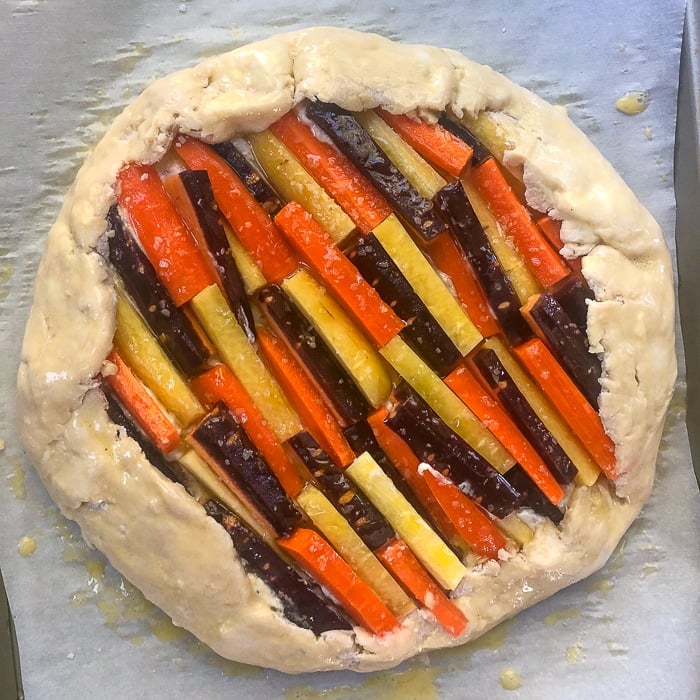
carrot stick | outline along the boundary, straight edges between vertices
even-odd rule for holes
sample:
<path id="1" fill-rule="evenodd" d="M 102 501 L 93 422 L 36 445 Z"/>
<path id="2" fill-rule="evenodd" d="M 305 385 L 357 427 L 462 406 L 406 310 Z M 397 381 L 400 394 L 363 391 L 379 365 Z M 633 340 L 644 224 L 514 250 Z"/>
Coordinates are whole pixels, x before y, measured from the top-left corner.
<path id="1" fill-rule="evenodd" d="M 403 329 L 404 324 L 389 306 L 385 303 L 334 243 L 330 237 L 298 203 L 290 202 L 276 215 L 275 220 L 299 255 L 304 258 L 319 277 L 329 288 L 376 344 L 381 348 Z"/>
<path id="2" fill-rule="evenodd" d="M 425 158 L 455 177 L 459 176 L 470 160 L 473 152 L 471 147 L 438 124 L 432 124 L 412 119 L 405 115 L 395 115 L 383 110 L 379 110 L 380 116 L 412 146 L 419 153 Z"/>
<path id="3" fill-rule="evenodd" d="M 547 239 L 557 253 L 563 248 L 563 243 L 560 236 L 561 222 L 555 220 L 548 216 L 543 216 L 536 220 L 537 225 L 541 230 Z M 581 258 L 567 259 L 569 258 L 563 258 L 566 264 L 572 269 L 577 271 L 581 270 Z"/>
<path id="4" fill-rule="evenodd" d="M 292 498 L 296 497 L 303 488 L 304 482 L 298 473 L 263 416 L 240 381 L 226 365 L 220 364 L 191 380 L 192 389 L 201 401 L 211 407 L 218 401 L 224 401 L 232 411 L 252 442 L 262 455 L 277 477 L 284 491 Z"/>
<path id="5" fill-rule="evenodd" d="M 149 165 L 132 164 L 122 169 L 118 176 L 118 204 L 125 212 L 157 274 L 177 306 L 182 305 L 215 281 L 194 240 L 168 198 L 155 168 Z"/>
<path id="6" fill-rule="evenodd" d="M 161 452 L 166 454 L 177 448 L 180 442 L 180 433 L 174 424 L 168 419 L 155 401 L 136 377 L 117 351 L 113 348 L 107 359 L 117 366 L 117 374 L 107 375 L 107 381 L 136 422 Z"/>
<path id="7" fill-rule="evenodd" d="M 507 541 L 481 508 L 464 494 L 455 483 L 430 467 L 426 465 L 419 468 L 419 472 L 439 505 L 467 543 L 473 550 L 482 556 L 490 558 L 497 558 L 499 550 L 506 547 Z"/>
<path id="8" fill-rule="evenodd" d="M 261 327 L 258 333 L 258 344 L 265 359 L 292 404 L 311 433 L 339 467 L 347 466 L 355 456 L 333 416 L 329 407 L 305 372 L 302 366 L 287 348 L 282 341 Z"/>
<path id="9" fill-rule="evenodd" d="M 394 538 L 381 547 L 375 554 L 396 579 L 400 581 L 419 603 L 431 611 L 440 624 L 455 637 L 460 636 L 468 624 L 467 618 L 462 612 L 445 594 L 435 582 L 409 548 L 402 540 Z"/>
<path id="10" fill-rule="evenodd" d="M 491 311 L 474 271 L 449 233 L 444 233 L 431 241 L 428 247 L 428 253 L 439 269 L 450 277 L 460 302 L 465 307 L 470 318 L 484 337 L 489 337 L 499 332 L 499 327 Z"/>
<path id="11" fill-rule="evenodd" d="M 225 161 L 209 146 L 193 139 L 186 138 L 176 141 L 175 148 L 176 152 L 191 169 L 203 169 L 208 172 L 215 198 L 221 212 L 233 229 L 237 237 L 254 259 L 268 281 L 278 282 L 296 269 L 297 262 L 291 250 L 268 215 Z"/>
<path id="12" fill-rule="evenodd" d="M 418 469 L 420 462 L 405 441 L 395 433 L 383 422 L 388 413 L 384 407 L 369 416 L 367 420 L 380 446 L 439 530 L 452 543 L 458 543 L 462 541 L 458 531 L 443 512 L 432 495 L 425 482 L 418 474 Z"/>
<path id="13" fill-rule="evenodd" d="M 615 454 L 615 445 L 606 433 L 599 415 L 591 405 L 541 340 L 535 338 L 514 349 L 515 353 L 560 413 L 564 419 L 593 457 L 607 477 L 614 480 L 618 475 Z"/>
<path id="14" fill-rule="evenodd" d="M 559 503 L 564 495 L 562 489 L 537 453 L 506 412 L 466 367 L 460 366 L 445 378 L 445 382 L 485 425 L 521 465 L 539 488 L 553 504 Z"/>
<path id="15" fill-rule="evenodd" d="M 330 144 L 316 138 L 310 127 L 300 121 L 293 112 L 289 112 L 271 126 L 270 130 L 293 153 L 303 166 L 319 183 L 350 217 L 363 233 L 368 233 L 391 213 L 391 207 L 374 187 L 346 157 Z"/>
<path id="16" fill-rule="evenodd" d="M 548 287 L 567 275 L 569 270 L 562 259 L 549 245 L 544 235 L 533 222 L 525 206 L 519 201 L 493 158 L 489 158 L 470 171 L 470 178 L 481 196 L 487 201 L 489 208 L 499 224 L 508 235 L 512 237 L 519 252 L 544 288 Z"/>
<path id="17" fill-rule="evenodd" d="M 328 589 L 355 621 L 376 635 L 382 635 L 397 629 L 400 623 L 378 596 L 354 571 L 327 542 L 323 537 L 311 530 L 298 527 L 290 536 L 276 540 L 278 545 L 296 559 L 302 567 L 322 585 Z"/>

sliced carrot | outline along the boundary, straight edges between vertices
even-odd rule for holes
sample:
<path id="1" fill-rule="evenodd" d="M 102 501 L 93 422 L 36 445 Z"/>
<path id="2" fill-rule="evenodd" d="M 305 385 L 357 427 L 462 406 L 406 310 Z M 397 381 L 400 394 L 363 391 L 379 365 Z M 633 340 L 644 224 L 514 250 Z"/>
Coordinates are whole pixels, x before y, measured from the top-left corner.
<path id="1" fill-rule="evenodd" d="M 555 220 L 548 216 L 543 216 L 536 220 L 536 225 L 540 228 L 555 251 L 558 252 L 563 248 L 563 243 L 560 236 L 561 226 L 561 222 Z M 572 269 L 577 271 L 581 271 L 581 258 L 576 258 L 570 259 L 564 258 L 565 263 Z"/>
<path id="2" fill-rule="evenodd" d="M 161 452 L 166 454 L 177 448 L 180 442 L 180 434 L 175 425 L 171 422 L 114 348 L 107 359 L 116 365 L 118 372 L 107 376 L 107 381 L 136 422 Z"/>
<path id="3" fill-rule="evenodd" d="M 300 121 L 297 115 L 289 112 L 271 126 L 270 130 L 296 157 L 306 169 L 350 217 L 363 233 L 368 233 L 391 213 L 391 207 L 374 187 L 346 157 L 330 144 L 315 137 L 310 127 Z"/>
<path id="4" fill-rule="evenodd" d="M 562 489 L 537 453 L 506 412 L 465 366 L 460 366 L 445 378 L 445 382 L 485 425 L 521 465 L 536 484 L 553 504 L 559 503 L 564 495 Z"/>
<path id="5" fill-rule="evenodd" d="M 481 196 L 486 200 L 493 215 L 506 234 L 512 237 L 517 249 L 541 284 L 546 288 L 558 281 L 569 273 L 568 268 L 559 255 L 551 248 L 542 232 L 538 229 L 524 205 L 519 201 L 493 158 L 488 158 L 478 166 L 471 170 L 469 176 Z"/>
<path id="6" fill-rule="evenodd" d="M 296 202 L 290 202 L 275 216 L 275 221 L 299 254 L 329 288 L 380 349 L 404 328 L 403 322 L 381 298 L 374 288 L 370 286 L 324 230 L 315 221 L 311 215 Z"/>
<path id="7" fill-rule="evenodd" d="M 458 298 L 473 322 L 484 337 L 489 337 L 499 332 L 499 327 L 491 311 L 474 271 L 462 252 L 448 233 L 443 233 L 431 241 L 428 247 L 428 253 L 439 269 L 450 277 Z"/>
<path id="8" fill-rule="evenodd" d="M 369 416 L 368 421 L 380 446 L 439 530 L 452 543 L 458 543 L 462 541 L 458 531 L 445 515 L 428 488 L 424 480 L 419 476 L 418 471 L 420 461 L 404 441 L 384 423 L 388 413 L 384 407 Z"/>
<path id="9" fill-rule="evenodd" d="M 466 617 L 458 607 L 447 597 L 443 591 L 435 582 L 409 548 L 402 540 L 393 538 L 374 553 L 393 575 L 413 596 L 421 605 L 430 610 L 441 625 L 455 637 L 460 636 L 466 628 L 468 621 Z"/>
<path id="10" fill-rule="evenodd" d="M 166 194 L 156 169 L 149 165 L 130 164 L 118 174 L 118 203 L 125 213 L 155 270 L 177 306 L 182 305 L 215 281 L 194 240 Z"/>
<path id="11" fill-rule="evenodd" d="M 328 543 L 323 537 L 311 530 L 298 527 L 290 536 L 276 540 L 279 546 L 294 557 L 296 561 L 322 585 L 326 587 L 355 621 L 376 635 L 382 635 L 393 631 L 399 627 L 400 623 L 378 596 L 355 572 Z"/>
<path id="12" fill-rule="evenodd" d="M 507 542 L 505 538 L 481 508 L 464 494 L 455 483 L 427 465 L 418 469 L 421 476 L 428 486 L 432 494 L 449 519 L 470 547 L 481 556 L 497 559 L 499 550 L 506 547 Z"/>
<path id="13" fill-rule="evenodd" d="M 219 364 L 192 380 L 191 387 L 199 399 L 210 407 L 220 400 L 225 402 L 234 414 L 255 446 L 260 452 L 277 477 L 284 491 L 292 498 L 296 497 L 303 488 L 304 483 L 267 422 L 240 381 L 226 365 Z"/>
<path id="14" fill-rule="evenodd" d="M 268 281 L 278 282 L 296 269 L 297 263 L 295 256 L 266 212 L 224 160 L 211 147 L 197 140 L 186 138 L 177 140 L 175 146 L 176 152 L 191 169 L 203 169 L 208 172 L 217 204 L 242 244 L 251 255 Z"/>
<path id="15" fill-rule="evenodd" d="M 514 349 L 515 353 L 525 366 L 528 371 L 555 406 L 566 422 L 579 438 L 608 478 L 615 479 L 618 475 L 614 443 L 606 433 L 600 417 L 568 375 L 541 340 L 535 338 Z"/>
<path id="16" fill-rule="evenodd" d="M 349 464 L 355 456 L 332 414 L 331 410 L 301 365 L 281 340 L 265 329 L 261 327 L 258 332 L 258 343 L 263 356 L 295 409 L 310 432 L 338 466 L 343 467 Z"/>
<path id="17" fill-rule="evenodd" d="M 383 110 L 379 110 L 380 116 L 412 146 L 421 155 L 454 177 L 458 177 L 469 162 L 473 152 L 471 147 L 438 124 L 431 124 L 421 121 L 417 121 L 405 115 L 395 115 Z"/>

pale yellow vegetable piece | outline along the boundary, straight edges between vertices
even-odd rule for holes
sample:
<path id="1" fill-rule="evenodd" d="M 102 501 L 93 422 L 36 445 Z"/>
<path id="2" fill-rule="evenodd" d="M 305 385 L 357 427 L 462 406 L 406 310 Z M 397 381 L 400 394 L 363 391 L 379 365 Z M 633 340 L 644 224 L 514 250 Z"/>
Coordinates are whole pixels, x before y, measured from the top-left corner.
<path id="1" fill-rule="evenodd" d="M 463 355 L 467 355 L 483 339 L 481 334 L 442 279 L 431 265 L 394 214 L 392 214 L 374 229 L 373 233 L 382 246 L 395 263 L 416 293 L 421 299 L 435 319 Z"/>
<path id="2" fill-rule="evenodd" d="M 369 585 L 396 616 L 403 617 L 416 608 L 414 604 L 377 558 L 323 493 L 310 483 L 307 483 L 296 499 L 298 504 L 318 529 L 362 579 Z"/>
<path id="3" fill-rule="evenodd" d="M 357 326 L 321 284 L 306 269 L 301 269 L 282 282 L 283 288 L 333 351 L 340 362 L 350 374 L 369 402 L 376 407 L 386 401 L 392 389 L 392 378 L 389 368 L 371 343 L 362 333 Z"/>
<path id="4" fill-rule="evenodd" d="M 117 286 L 116 326 L 114 345 L 124 361 L 140 379 L 153 393 L 167 411 L 171 412 L 183 427 L 189 426 L 204 415 L 204 409 L 196 398 L 185 380 L 170 360 L 142 318 L 121 289 Z"/>
<path id="5" fill-rule="evenodd" d="M 223 221 L 224 228 L 231 250 L 236 265 L 241 275 L 246 293 L 251 295 L 266 284 L 267 282 L 261 271 L 250 254 L 240 242 L 228 223 Z"/>
<path id="6" fill-rule="evenodd" d="M 421 562 L 442 586 L 449 590 L 455 589 L 466 573 L 466 568 L 440 537 L 436 534 L 399 491 L 390 479 L 368 453 L 363 453 L 346 469 L 346 473 L 362 490 L 374 505 L 384 516 Z"/>
<path id="7" fill-rule="evenodd" d="M 329 235 L 335 243 L 340 243 L 356 229 L 354 223 L 343 210 L 309 174 L 288 149 L 268 130 L 249 135 L 248 140 L 258 161 L 268 177 L 270 182 L 286 201 L 295 201 L 303 206 Z"/>
<path id="8" fill-rule="evenodd" d="M 504 518 L 496 520 L 494 523 L 500 530 L 522 547 L 532 540 L 534 536 L 534 531 L 513 512 Z"/>
<path id="9" fill-rule="evenodd" d="M 279 441 L 283 442 L 303 430 L 300 419 L 291 407 L 280 387 L 258 355 L 240 326 L 217 285 L 213 284 L 192 298 L 191 304 L 199 321 L 214 345 L 221 359 L 231 368 L 268 422 Z"/>
<path id="10" fill-rule="evenodd" d="M 534 383 L 498 337 L 493 337 L 485 342 L 485 347 L 495 351 L 500 361 L 536 414 L 545 426 L 560 445 L 578 471 L 576 479 L 577 484 L 590 486 L 596 481 L 600 472 L 599 468 L 593 459 L 573 432 L 563 420 L 544 393 Z"/>
<path id="11" fill-rule="evenodd" d="M 398 335 L 379 351 L 393 367 L 415 390 L 452 430 L 458 434 L 495 468 L 502 474 L 514 464 L 515 460 L 466 405 Z"/>
<path id="12" fill-rule="evenodd" d="M 447 183 L 437 171 L 426 161 L 396 132 L 378 115 L 373 111 L 366 111 L 355 115 L 358 122 L 369 134 L 375 142 L 386 154 L 397 168 L 421 195 L 427 199 L 432 199 Z"/>

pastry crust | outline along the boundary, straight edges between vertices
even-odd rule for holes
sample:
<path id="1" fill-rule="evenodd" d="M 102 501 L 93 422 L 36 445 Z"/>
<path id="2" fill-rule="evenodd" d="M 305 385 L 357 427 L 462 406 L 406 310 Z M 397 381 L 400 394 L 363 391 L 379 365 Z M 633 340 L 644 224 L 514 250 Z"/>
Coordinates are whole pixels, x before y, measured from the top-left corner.
<path id="1" fill-rule="evenodd" d="M 316 28 L 279 36 L 218 56 L 156 82 L 119 116 L 81 169 L 50 232 L 36 281 L 34 304 L 26 331 L 18 380 L 18 410 L 21 439 L 63 515 L 78 522 L 85 538 L 105 553 L 115 567 L 173 619 L 225 657 L 291 672 L 348 668 L 367 671 L 390 667 L 422 650 L 462 643 L 602 566 L 650 493 L 665 410 L 675 381 L 673 284 L 670 259 L 659 227 L 610 166 L 560 108 L 551 106 L 496 72 L 447 49 L 395 44 L 378 36 L 331 28 Z M 614 486 L 602 479 L 593 488 L 576 487 L 559 530 L 547 521 L 537 525 L 534 539 L 512 558 L 472 569 L 459 587 L 457 603 L 471 621 L 464 636 L 454 640 L 419 610 L 409 615 L 399 632 L 378 639 L 363 631 L 315 634 L 293 625 L 275 610 L 275 598 L 257 578 L 246 575 L 226 533 L 180 485 L 171 483 L 147 462 L 138 446 L 108 419 L 97 378 L 112 344 L 115 310 L 113 283 L 100 251 L 118 170 L 127 162 L 156 162 L 178 132 L 215 142 L 264 128 L 304 98 L 319 98 L 353 110 L 378 107 L 430 116 L 446 109 L 459 117 L 487 111 L 510 145 L 503 158 L 507 166 L 522 171 L 529 204 L 561 220 L 565 254 L 583 255 L 583 272 L 596 295 L 589 307 L 588 330 L 592 350 L 602 353 L 603 373 L 600 407 L 605 427 L 615 443 L 621 476 Z"/>

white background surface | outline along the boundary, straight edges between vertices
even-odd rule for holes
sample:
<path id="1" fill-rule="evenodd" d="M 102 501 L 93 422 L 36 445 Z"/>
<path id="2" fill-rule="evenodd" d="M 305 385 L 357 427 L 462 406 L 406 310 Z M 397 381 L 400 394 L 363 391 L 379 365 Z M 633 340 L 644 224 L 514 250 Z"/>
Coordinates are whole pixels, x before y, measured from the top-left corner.
<path id="1" fill-rule="evenodd" d="M 547 99 L 567 107 L 573 119 L 615 165 L 673 240 L 673 146 L 678 65 L 684 3 L 679 0 L 568 2 L 550 0 L 451 2 L 447 0 L 390 2 L 269 0 L 265 3 L 188 1 L 74 2 L 67 0 L 4 0 L 0 4 L 0 124 L 0 397 L 0 436 L 7 444 L 0 458 L 0 560 L 17 625 L 27 698 L 272 698 L 277 697 L 670 698 L 700 698 L 697 660 L 700 656 L 698 515 L 700 500 L 692 474 L 683 421 L 684 395 L 682 381 L 671 409 L 660 456 L 658 484 L 650 502 L 605 570 L 517 617 L 475 647 L 421 656 L 393 672 L 367 677 L 344 673 L 294 677 L 228 664 L 196 647 L 190 636 L 163 642 L 150 632 L 166 633 L 160 617 L 122 599 L 119 575 L 108 567 L 104 580 L 90 583 L 84 560 L 100 558 L 84 549 L 72 528 L 63 523 L 15 441 L 13 395 L 22 331 L 30 303 L 32 279 L 47 231 L 87 149 L 94 144 L 110 120 L 150 80 L 209 55 L 281 31 L 317 24 L 331 24 L 378 32 L 392 39 L 448 46 L 495 67 Z M 616 111 L 613 102 L 627 90 L 650 90 L 651 103 L 643 114 L 630 118 Z M 504 691 L 498 679 L 505 668 L 515 668 L 524 680 L 519 691 Z M 17 555 L 16 542 L 24 535 L 34 536 L 39 548 L 29 560 Z M 25 475 L 26 498 L 18 498 L 18 476 Z"/>

